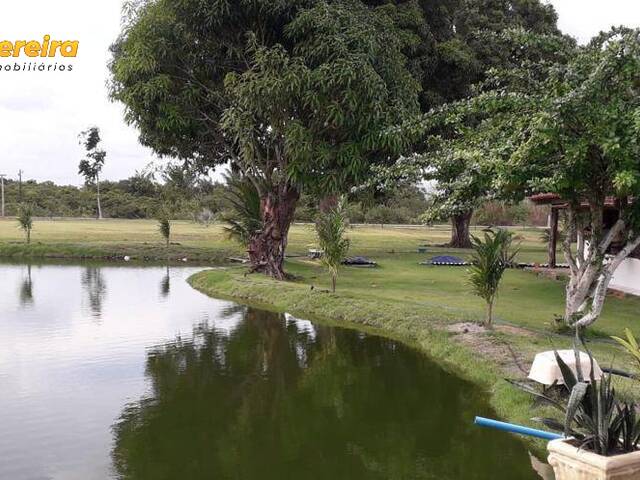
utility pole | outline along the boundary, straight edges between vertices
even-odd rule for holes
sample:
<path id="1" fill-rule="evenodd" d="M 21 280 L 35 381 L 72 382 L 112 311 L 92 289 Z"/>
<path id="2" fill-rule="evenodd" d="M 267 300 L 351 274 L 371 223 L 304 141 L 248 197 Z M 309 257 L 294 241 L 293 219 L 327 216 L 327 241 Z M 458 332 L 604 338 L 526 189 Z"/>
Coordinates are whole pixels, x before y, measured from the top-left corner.
<path id="1" fill-rule="evenodd" d="M 1 194 L 1 215 L 4 219 L 5 215 L 5 201 L 4 182 L 5 174 L 0 174 Z"/>
<path id="2" fill-rule="evenodd" d="M 18 173 L 19 181 L 18 201 L 19 205 L 20 204 L 22 203 L 22 177 L 23 171 L 21 168 Z"/>

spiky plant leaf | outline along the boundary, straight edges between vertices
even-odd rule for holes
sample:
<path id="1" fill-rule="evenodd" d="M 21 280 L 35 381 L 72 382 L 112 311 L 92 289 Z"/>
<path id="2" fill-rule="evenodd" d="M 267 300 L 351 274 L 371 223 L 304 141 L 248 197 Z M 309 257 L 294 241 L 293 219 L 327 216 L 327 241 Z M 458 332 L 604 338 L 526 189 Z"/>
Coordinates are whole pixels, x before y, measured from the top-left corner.
<path id="1" fill-rule="evenodd" d="M 565 413 L 564 432 L 565 436 L 569 435 L 571 430 L 571 426 L 575 418 L 575 416 L 585 396 L 586 396 L 589 385 L 586 383 L 578 383 L 572 388 L 570 397 L 567 406 L 566 415 Z"/>
<path id="2" fill-rule="evenodd" d="M 563 379 L 565 386 L 570 392 L 578 382 L 576 376 L 571 368 L 564 361 L 556 350 L 554 350 L 555 359 L 560 369 Z"/>

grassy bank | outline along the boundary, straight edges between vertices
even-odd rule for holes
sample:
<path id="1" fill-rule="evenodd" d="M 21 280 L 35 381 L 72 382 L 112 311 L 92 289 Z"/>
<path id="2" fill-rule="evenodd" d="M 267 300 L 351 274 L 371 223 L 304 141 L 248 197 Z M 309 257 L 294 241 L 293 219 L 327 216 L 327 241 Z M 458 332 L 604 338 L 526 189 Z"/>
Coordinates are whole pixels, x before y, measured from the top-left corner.
<path id="1" fill-rule="evenodd" d="M 308 285 L 298 282 L 279 282 L 260 276 L 253 275 L 245 277 L 241 268 L 211 270 L 198 273 L 189 279 L 192 286 L 202 292 L 215 297 L 231 299 L 259 307 L 288 312 L 294 315 L 335 325 L 351 327 L 396 339 L 420 349 L 449 369 L 486 388 L 491 397 L 491 402 L 500 417 L 523 423 L 530 423 L 531 412 L 526 395 L 510 386 L 503 378 L 503 372 L 498 364 L 493 362 L 479 362 L 476 354 L 471 348 L 461 348 L 460 344 L 452 340 L 452 334 L 447 332 L 446 325 L 463 320 L 458 312 L 426 306 L 417 310 L 414 305 L 380 298 L 362 298 L 347 291 L 331 294 L 317 289 L 311 290 Z M 542 450 L 543 444 L 538 442 L 535 447 Z M 472 316 L 466 320 L 474 320 Z"/>
<path id="2" fill-rule="evenodd" d="M 114 219 L 96 220 L 65 219 L 51 220 L 35 219 L 31 245 L 27 245 L 15 219 L 0 219 L 0 257 L 27 258 L 75 258 L 120 259 L 126 255 L 136 259 L 165 260 L 168 253 L 171 258 L 178 259 L 185 257 L 201 263 L 218 263 L 230 256 L 243 255 L 242 248 L 228 239 L 222 226 L 215 224 L 207 226 L 187 221 L 172 221 L 172 242 L 168 252 L 158 231 L 157 221 L 151 220 L 118 220 Z M 398 228 L 371 226 L 351 229 L 352 251 L 358 254 L 382 256 L 415 253 L 419 245 L 436 245 L 445 243 L 450 235 L 449 227 L 432 227 Z M 305 254 L 309 248 L 315 247 L 315 236 L 311 225 L 294 225 L 290 232 L 288 254 L 293 256 Z M 545 261 L 545 250 L 539 239 L 539 231 L 534 229 L 523 230 L 519 228 L 518 233 L 523 237 L 522 261 Z M 431 251 L 443 253 L 447 250 L 435 247 Z"/>
<path id="3" fill-rule="evenodd" d="M 0 257 L 19 259 L 55 258 L 68 259 L 120 260 L 125 256 L 142 261 L 180 261 L 184 258 L 199 264 L 220 264 L 226 262 L 227 257 L 240 254 L 241 250 L 237 245 L 227 239 L 221 227 L 217 226 L 208 227 L 191 222 L 179 221 L 172 222 L 171 245 L 167 249 L 159 233 L 157 222 L 150 220 L 80 220 L 74 219 L 52 220 L 35 220 L 32 241 L 28 246 L 24 241 L 24 237 L 15 220 L 6 219 L 0 221 Z"/>
<path id="4" fill-rule="evenodd" d="M 562 312 L 563 282 L 540 278 L 529 272 L 511 271 L 507 273 L 497 311 L 497 325 L 493 331 L 464 331 L 460 323 L 479 321 L 483 314 L 483 304 L 469 293 L 464 269 L 457 267 L 427 267 L 418 265 L 419 254 L 384 253 L 378 250 L 379 269 L 342 268 L 337 294 L 327 293 L 329 279 L 318 263 L 304 259 L 292 259 L 287 264 L 287 270 L 297 276 L 297 281 L 279 282 L 257 275 L 245 275 L 243 267 L 201 272 L 189 279 L 193 287 L 209 295 L 291 313 L 305 318 L 368 331 L 397 339 L 416 347 L 450 369 L 484 387 L 490 396 L 491 402 L 500 417 L 507 420 L 539 427 L 529 419 L 550 413 L 532 405 L 530 398 L 507 383 L 504 378 L 524 379 L 535 354 L 551 348 L 571 348 L 572 338 L 553 333 L 553 315 Z M 607 308 L 596 333 L 604 338 L 593 338 L 589 345 L 602 365 L 628 370 L 633 367 L 619 348 L 605 339 L 608 334 L 619 334 L 626 325 L 638 331 L 637 314 L 640 309 L 639 298 L 608 299 Z M 617 388 L 625 395 L 640 397 L 638 382 L 615 377 Z M 545 445 L 534 442 L 539 453 Z"/>

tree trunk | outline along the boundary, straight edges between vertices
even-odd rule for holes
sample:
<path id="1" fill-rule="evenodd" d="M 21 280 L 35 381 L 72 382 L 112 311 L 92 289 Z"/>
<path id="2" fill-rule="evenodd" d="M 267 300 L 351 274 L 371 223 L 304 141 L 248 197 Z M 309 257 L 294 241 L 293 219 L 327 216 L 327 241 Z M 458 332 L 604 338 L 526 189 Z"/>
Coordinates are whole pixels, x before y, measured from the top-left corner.
<path id="1" fill-rule="evenodd" d="M 604 202 L 599 202 L 591 205 L 591 220 L 590 225 L 592 232 L 589 247 L 585 248 L 583 240 L 585 227 L 579 224 L 577 213 L 574 208 L 570 207 L 568 213 L 569 231 L 563 244 L 563 248 L 566 260 L 570 267 L 570 274 L 569 281 L 566 287 L 566 300 L 564 320 L 567 326 L 578 328 L 585 328 L 594 323 L 600 317 L 606 298 L 607 290 L 615 272 L 619 266 L 640 244 L 640 237 L 637 233 L 629 232 L 625 246 L 615 255 L 606 255 L 612 242 L 618 235 L 626 230 L 626 223 L 620 218 L 611 229 L 605 232 L 601 227 L 604 209 Z M 577 231 L 579 240 L 575 257 L 571 248 L 571 240 Z M 594 230 L 599 235 L 593 235 Z"/>
<path id="2" fill-rule="evenodd" d="M 294 217 L 295 210 L 299 196 L 298 190 L 290 185 L 285 184 L 277 186 L 275 191 L 268 191 L 261 201 L 262 229 L 251 238 L 248 251 L 252 272 L 260 272 L 283 281 L 286 277 L 283 267 L 289 229 Z"/>
<path id="3" fill-rule="evenodd" d="M 98 219 L 102 219 L 103 218 L 102 213 L 101 203 L 100 192 L 100 187 L 99 178 L 97 174 L 96 176 L 97 197 L 98 218 Z"/>
<path id="4" fill-rule="evenodd" d="M 451 218 L 452 228 L 452 237 L 449 246 L 455 248 L 471 248 L 470 229 L 470 224 L 473 213 L 473 210 L 455 215 Z"/>
<path id="5" fill-rule="evenodd" d="M 336 285 L 337 281 L 336 274 L 332 274 L 332 293 L 335 293 L 336 291 Z"/>
<path id="6" fill-rule="evenodd" d="M 548 263 L 550 268 L 556 268 L 557 264 L 557 259 L 556 254 L 558 237 L 559 215 L 559 210 L 552 208 L 550 213 L 549 220 L 549 234 L 548 257 Z"/>
<path id="7" fill-rule="evenodd" d="M 490 328 L 492 327 L 493 315 L 493 300 L 487 302 L 487 315 L 486 319 L 485 324 L 486 327 Z"/>

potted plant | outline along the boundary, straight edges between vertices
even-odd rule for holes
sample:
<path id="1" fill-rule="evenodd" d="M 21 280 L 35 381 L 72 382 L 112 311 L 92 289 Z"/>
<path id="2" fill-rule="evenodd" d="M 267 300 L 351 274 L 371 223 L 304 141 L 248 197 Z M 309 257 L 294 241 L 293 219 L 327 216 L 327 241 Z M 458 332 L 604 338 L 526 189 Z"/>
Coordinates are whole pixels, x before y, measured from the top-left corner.
<path id="1" fill-rule="evenodd" d="M 625 480 L 640 479 L 640 418 L 637 413 L 637 404 L 619 401 L 609 375 L 604 375 L 599 381 L 594 378 L 593 357 L 587 349 L 591 364 L 591 371 L 586 381 L 581 370 L 580 362 L 576 361 L 576 372 L 569 368 L 556 351 L 556 360 L 561 370 L 565 386 L 570 394 L 566 404 L 525 386 L 520 386 L 553 406 L 563 413 L 564 421 L 548 418 L 538 419 L 548 427 L 563 433 L 566 438 L 552 441 L 548 444 L 549 464 L 553 467 L 557 480 Z M 574 347 L 577 356 L 581 353 Z"/>

